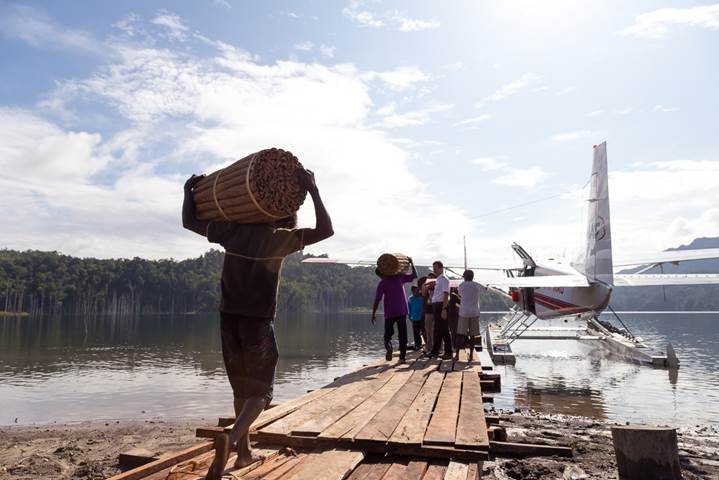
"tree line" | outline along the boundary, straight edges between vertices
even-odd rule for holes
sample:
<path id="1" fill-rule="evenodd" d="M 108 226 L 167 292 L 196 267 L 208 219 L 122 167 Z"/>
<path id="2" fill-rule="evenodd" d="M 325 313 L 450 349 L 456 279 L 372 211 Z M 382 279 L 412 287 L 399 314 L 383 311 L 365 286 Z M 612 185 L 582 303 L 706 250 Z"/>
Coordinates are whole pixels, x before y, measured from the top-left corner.
<path id="1" fill-rule="evenodd" d="M 162 313 L 177 314 L 215 311 L 219 303 L 220 291 L 219 286 L 224 253 L 218 250 L 211 250 L 199 257 L 185 260 L 109 259 L 79 258 L 55 252 L 0 250 L 0 310 L 8 312 L 27 312 L 31 315 L 110 315 L 119 316 Z M 371 268 L 351 267 L 339 264 L 325 265 L 301 263 L 304 255 L 297 253 L 286 258 L 281 279 L 277 309 L 284 311 L 295 309 L 305 311 L 334 312 L 346 309 L 371 308 L 378 279 Z M 508 305 L 506 299 L 488 292 L 483 298 L 483 308 L 487 310 L 506 310 Z"/>

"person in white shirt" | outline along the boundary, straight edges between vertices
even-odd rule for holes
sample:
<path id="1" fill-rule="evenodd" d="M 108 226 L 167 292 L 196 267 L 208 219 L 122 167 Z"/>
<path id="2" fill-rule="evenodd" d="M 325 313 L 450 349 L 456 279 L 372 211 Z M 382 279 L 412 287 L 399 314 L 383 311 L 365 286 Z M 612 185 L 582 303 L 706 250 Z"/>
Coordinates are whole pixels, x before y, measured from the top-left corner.
<path id="1" fill-rule="evenodd" d="M 471 270 L 466 270 L 463 274 L 464 281 L 459 285 L 458 289 L 461 300 L 459 308 L 459 318 L 457 330 L 457 334 L 465 337 L 463 343 L 460 339 L 459 344 L 464 345 L 469 348 L 469 360 L 473 360 L 473 355 L 475 343 L 475 339 L 478 338 L 481 346 L 480 325 L 480 293 L 488 289 L 479 283 L 474 281 L 474 272 Z"/>
<path id="2" fill-rule="evenodd" d="M 450 288 L 449 280 L 444 276 L 443 269 L 443 263 L 440 261 L 435 261 L 432 266 L 433 272 L 436 276 L 434 290 L 431 298 L 434 320 L 434 330 L 433 347 L 430 353 L 430 357 L 438 357 L 440 346 L 444 342 L 444 352 L 443 359 L 452 359 L 452 345 L 448 321 L 448 307 Z"/>

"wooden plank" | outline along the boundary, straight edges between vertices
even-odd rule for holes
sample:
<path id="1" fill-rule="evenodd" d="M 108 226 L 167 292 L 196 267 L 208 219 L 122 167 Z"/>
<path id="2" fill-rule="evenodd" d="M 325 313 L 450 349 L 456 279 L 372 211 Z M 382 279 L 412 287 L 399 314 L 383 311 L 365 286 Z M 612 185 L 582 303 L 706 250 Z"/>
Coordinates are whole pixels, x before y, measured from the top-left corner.
<path id="1" fill-rule="evenodd" d="M 475 372 L 466 371 L 461 374 L 463 380 L 461 398 L 461 404 L 454 443 L 458 447 L 472 449 L 489 449 L 489 441 L 486 422 L 482 400 L 482 394 L 479 382 L 479 378 Z"/>
<path id="2" fill-rule="evenodd" d="M 122 468 L 128 469 L 138 467 L 160 459 L 147 449 L 136 448 L 120 453 L 118 459 L 118 465 Z"/>
<path id="3" fill-rule="evenodd" d="M 330 450 L 317 455 L 313 454 L 307 461 L 302 463 L 301 468 L 296 468 L 286 476 L 286 480 L 343 480 L 364 458 L 364 453 L 356 451 Z"/>
<path id="4" fill-rule="evenodd" d="M 555 455 L 563 457 L 573 457 L 573 452 L 571 448 L 562 446 L 522 443 L 505 442 L 495 441 L 490 441 L 490 452 L 494 455 L 500 457 L 523 458 L 538 456 L 550 456 Z"/>
<path id="5" fill-rule="evenodd" d="M 253 479 L 260 480 L 278 480 L 284 478 L 284 477 L 302 466 L 303 462 L 307 461 L 308 454 L 301 453 L 291 456 L 287 456 L 287 459 L 282 463 L 276 466 L 269 471 L 256 474 L 252 472 L 253 476 L 237 476 L 234 478 L 241 478 L 249 480 Z"/>
<path id="6" fill-rule="evenodd" d="M 389 454 L 395 454 L 399 456 L 405 456 L 440 459 L 454 458 L 458 460 L 477 461 L 489 459 L 489 452 L 482 450 L 474 450 L 458 449 L 453 446 L 429 445 L 391 445 L 378 441 L 368 441 L 357 447 L 368 453 Z M 287 435 L 266 434 L 261 430 L 250 434 L 250 440 L 268 444 L 280 442 L 284 445 L 295 448 L 320 449 L 327 449 L 336 448 L 337 440 L 317 437 L 307 437 Z"/>
<path id="7" fill-rule="evenodd" d="M 455 440 L 457 421 L 459 410 L 462 376 L 462 372 L 451 372 L 446 374 L 442 387 L 439 394 L 435 408 L 424 436 L 424 444 L 447 445 L 453 445 Z"/>
<path id="8" fill-rule="evenodd" d="M 481 470 L 480 468 L 480 464 L 474 462 L 469 464 L 469 466 L 466 479 L 469 480 L 480 480 L 480 474 Z"/>
<path id="9" fill-rule="evenodd" d="M 428 466 L 428 462 L 420 460 L 412 460 L 408 463 L 403 480 L 421 480 L 426 472 Z"/>
<path id="10" fill-rule="evenodd" d="M 460 462 L 452 460 L 449 464 L 446 471 L 444 476 L 444 480 L 466 480 L 469 466 L 466 462 Z"/>
<path id="11" fill-rule="evenodd" d="M 329 394 L 304 405 L 299 409 L 280 419 L 260 429 L 268 433 L 283 434 L 289 434 L 296 428 L 313 419 L 323 416 L 326 411 L 336 404 L 341 402 L 347 397 L 363 391 L 367 388 L 372 388 L 372 382 L 377 376 L 368 376 L 346 384 L 336 389 Z"/>
<path id="12" fill-rule="evenodd" d="M 453 360 L 441 360 L 441 362 L 438 368 L 439 372 L 447 372 L 452 371 L 453 365 Z"/>
<path id="13" fill-rule="evenodd" d="M 395 460 L 387 471 L 382 478 L 382 480 L 404 480 L 407 468 L 407 465 L 401 461 Z"/>
<path id="14" fill-rule="evenodd" d="M 401 375 L 402 372 L 395 373 L 391 368 L 378 376 L 378 378 L 367 382 L 359 388 L 355 389 L 343 396 L 341 400 L 330 404 L 328 408 L 321 415 L 311 418 L 304 423 L 292 429 L 292 433 L 298 435 L 318 435 L 354 409 L 377 391 L 396 375 Z"/>
<path id="15" fill-rule="evenodd" d="M 434 366 L 433 364 L 426 364 L 422 365 L 417 361 L 418 368 L 426 367 L 422 369 L 414 370 L 411 377 L 399 392 L 396 393 L 383 409 L 380 410 L 357 434 L 354 438 L 355 443 L 368 442 L 386 442 L 392 434 L 396 427 L 407 410 L 414 400 Z"/>
<path id="16" fill-rule="evenodd" d="M 114 476 L 107 480 L 133 480 L 140 479 L 148 475 L 172 466 L 203 453 L 210 451 L 214 448 L 214 442 L 203 442 L 189 448 L 170 455 L 166 456 L 137 468 L 128 471 Z"/>
<path id="17" fill-rule="evenodd" d="M 383 461 L 379 461 L 381 462 L 365 463 L 360 464 L 350 475 L 346 480 L 380 480 L 391 466 L 392 462 Z"/>
<path id="18" fill-rule="evenodd" d="M 430 464 L 422 480 L 442 480 L 446 471 L 447 467 L 448 466 L 435 464 Z"/>
<path id="19" fill-rule="evenodd" d="M 440 391 L 444 378 L 445 374 L 436 371 L 431 373 L 419 393 L 410 406 L 389 439 L 389 443 L 396 443 L 421 445 L 428 424 L 438 395 Z"/>
<path id="20" fill-rule="evenodd" d="M 211 463 L 214 456 L 214 450 L 199 455 L 190 459 L 157 472 L 141 477 L 144 480 L 165 480 L 169 477 L 178 480 L 194 480 L 198 477 L 194 473 L 188 474 L 183 474 L 176 471 L 186 463 L 197 465 L 198 467 L 194 468 L 195 470 L 204 467 L 206 470 Z"/>
<path id="21" fill-rule="evenodd" d="M 344 438 L 350 440 L 376 415 L 405 384 L 411 376 L 411 371 L 403 371 L 397 373 L 386 383 L 356 408 L 321 432 L 319 436 L 326 438 Z"/>

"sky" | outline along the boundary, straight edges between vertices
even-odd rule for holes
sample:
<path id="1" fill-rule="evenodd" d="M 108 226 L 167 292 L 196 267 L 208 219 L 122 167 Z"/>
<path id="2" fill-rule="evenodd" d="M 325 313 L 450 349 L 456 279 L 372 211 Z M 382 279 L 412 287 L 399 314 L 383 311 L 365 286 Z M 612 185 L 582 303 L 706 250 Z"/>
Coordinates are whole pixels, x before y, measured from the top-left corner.
<path id="1" fill-rule="evenodd" d="M 593 145 L 606 140 L 610 174 L 609 186 L 615 259 L 657 252 L 705 236 L 719 236 L 719 4 L 669 1 L 416 1 L 256 2 L 233 0 L 78 2 L 0 2 L 0 200 L 4 216 L 0 248 L 51 250 L 82 257 L 191 258 L 213 246 L 181 226 L 182 185 L 190 174 L 211 172 L 253 152 L 272 146 L 291 150 L 314 175 L 335 227 L 336 236 L 305 251 L 342 258 L 373 259 L 386 250 L 404 252 L 418 259 L 456 261 L 462 258 L 462 238 L 466 238 L 470 264 L 502 264 L 512 259 L 510 244 L 515 240 L 534 256 L 576 256 L 584 242 L 587 190 Z M 309 199 L 300 211 L 300 224 L 311 227 L 315 217 Z"/>

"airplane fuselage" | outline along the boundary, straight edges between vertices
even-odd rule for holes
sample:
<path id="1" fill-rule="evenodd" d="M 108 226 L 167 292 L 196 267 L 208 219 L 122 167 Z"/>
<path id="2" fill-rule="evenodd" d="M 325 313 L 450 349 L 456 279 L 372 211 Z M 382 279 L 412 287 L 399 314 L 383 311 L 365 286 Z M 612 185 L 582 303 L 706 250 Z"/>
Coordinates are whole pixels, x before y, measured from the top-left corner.
<path id="1" fill-rule="evenodd" d="M 590 313 L 596 316 L 607 307 L 611 294 L 611 287 L 599 282 L 595 282 L 586 287 L 520 288 L 514 298 L 525 313 L 534 315 L 541 319 L 555 318 Z M 534 277 L 571 274 L 578 275 L 583 275 L 572 267 L 558 263 L 537 264 L 532 270 L 527 270 L 523 273 Z"/>

